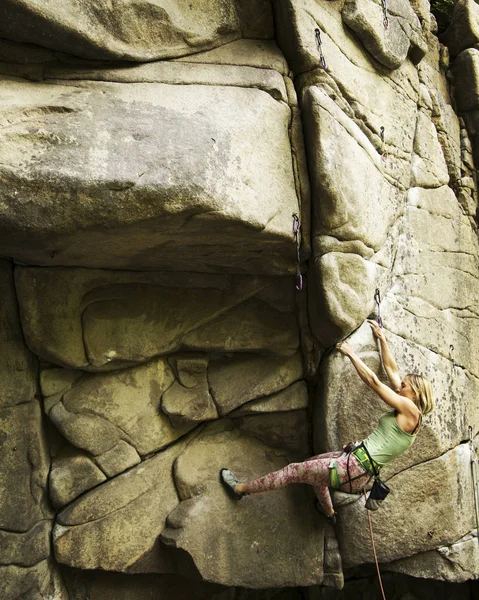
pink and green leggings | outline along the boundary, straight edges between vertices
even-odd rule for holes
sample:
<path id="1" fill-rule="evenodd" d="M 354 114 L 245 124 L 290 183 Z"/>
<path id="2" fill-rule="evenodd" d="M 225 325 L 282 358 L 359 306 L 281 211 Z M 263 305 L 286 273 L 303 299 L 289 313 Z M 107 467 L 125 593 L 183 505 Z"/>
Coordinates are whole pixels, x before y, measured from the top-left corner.
<path id="1" fill-rule="evenodd" d="M 335 465 L 343 491 L 356 493 L 362 490 L 371 476 L 361 465 L 352 454 L 349 459 L 349 475 L 347 466 L 348 454 L 342 451 L 338 451 L 315 456 L 303 462 L 290 464 L 280 470 L 271 473 L 247 483 L 247 495 L 280 489 L 292 483 L 304 483 L 312 485 L 321 507 L 325 514 L 330 514 L 334 511 L 329 489 L 330 485 L 330 469 Z M 352 490 L 349 485 L 349 478 L 354 479 L 351 483 Z"/>

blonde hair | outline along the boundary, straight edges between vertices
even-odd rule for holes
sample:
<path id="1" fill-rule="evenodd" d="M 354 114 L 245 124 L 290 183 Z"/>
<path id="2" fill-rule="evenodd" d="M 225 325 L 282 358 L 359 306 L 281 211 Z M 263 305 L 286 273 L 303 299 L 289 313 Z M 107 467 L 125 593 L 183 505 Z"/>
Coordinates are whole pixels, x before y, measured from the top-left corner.
<path id="1" fill-rule="evenodd" d="M 406 375 L 405 379 L 409 382 L 418 399 L 418 407 L 423 415 L 426 415 L 430 413 L 434 410 L 434 405 L 433 388 L 429 379 L 422 375 L 412 373 Z"/>

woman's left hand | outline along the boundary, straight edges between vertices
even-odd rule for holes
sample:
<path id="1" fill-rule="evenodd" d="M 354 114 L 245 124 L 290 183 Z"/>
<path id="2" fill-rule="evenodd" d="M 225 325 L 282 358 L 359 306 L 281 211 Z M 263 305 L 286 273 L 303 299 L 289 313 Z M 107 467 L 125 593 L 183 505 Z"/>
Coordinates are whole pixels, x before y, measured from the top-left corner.
<path id="1" fill-rule="evenodd" d="M 350 342 L 346 340 L 344 340 L 336 344 L 336 349 L 346 356 L 349 356 L 354 351 L 352 346 Z"/>

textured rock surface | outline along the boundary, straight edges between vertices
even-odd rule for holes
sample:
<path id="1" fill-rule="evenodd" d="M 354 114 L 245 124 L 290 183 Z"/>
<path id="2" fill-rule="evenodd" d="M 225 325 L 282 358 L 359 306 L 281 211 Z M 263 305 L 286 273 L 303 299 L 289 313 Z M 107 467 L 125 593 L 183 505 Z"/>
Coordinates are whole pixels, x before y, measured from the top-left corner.
<path id="1" fill-rule="evenodd" d="M 438 458 L 415 466 L 389 479 L 388 484 L 393 491 L 381 508 L 374 516 L 375 545 L 379 561 L 389 562 L 405 555 L 410 555 L 451 544 L 469 532 L 475 525 L 475 515 L 472 503 L 473 491 L 470 473 L 470 456 L 467 445 L 463 444 Z M 368 548 L 369 532 L 367 524 L 367 516 L 362 497 L 340 509 L 340 523 L 338 529 L 338 539 L 344 566 L 350 566 L 375 561 L 372 552 L 366 553 L 364 548 Z M 417 481 L 426 481 L 428 486 L 417 486 Z"/>
<path id="2" fill-rule="evenodd" d="M 158 355 L 174 352 L 181 349 L 235 352 L 256 352 L 289 355 L 294 353 L 299 344 L 293 301 L 291 297 L 291 280 L 220 275 L 204 275 L 192 273 L 150 273 L 75 269 L 17 268 L 16 280 L 24 330 L 29 346 L 43 358 L 64 366 L 107 370 L 146 361 Z M 286 297 L 279 306 L 273 298 L 282 293 Z M 238 330 L 237 321 L 242 321 L 242 328 Z M 38 294 L 30 294 L 34 287 Z"/>
<path id="3" fill-rule="evenodd" d="M 144 61 L 193 53 L 216 46 L 241 36 L 242 31 L 249 37 L 270 37 L 272 33 L 272 11 L 268 2 L 262 1 L 254 3 L 249 0 L 230 2 L 222 0 L 211 0 L 192 3 L 143 0 L 133 5 L 122 2 L 115 6 L 103 0 L 95 4 L 94 10 L 87 1 L 49 2 L 39 7 L 34 1 L 8 0 L 3 3 L 0 18 L 2 25 L 0 32 L 3 37 L 23 42 L 30 42 L 88 58 L 103 59 L 116 59 Z"/>
<path id="4" fill-rule="evenodd" d="M 286 104 L 257 89 L 244 87 L 149 84 L 137 83 L 123 86 L 116 83 L 84 82 L 73 85 L 58 83 L 28 83 L 14 78 L 1 81 L 4 92 L 0 106 L 9 126 L 9 150 L 0 155 L 2 186 L 0 216 L 1 252 L 29 263 L 99 267 L 210 271 L 219 267 L 226 271 L 287 273 L 293 270 L 294 249 L 290 214 L 298 211 L 288 130 L 291 114 Z M 215 229 L 215 237 L 209 234 L 210 227 Z M 18 209 L 12 212 L 12 201 Z M 55 170 L 62 163 L 61 173 Z"/>
<path id="5" fill-rule="evenodd" d="M 452 22 L 443 37 L 444 41 L 453 55 L 457 55 L 463 50 L 471 47 L 479 42 L 479 8 L 477 4 L 474 0 L 459 0 L 455 4 Z"/>
<path id="6" fill-rule="evenodd" d="M 427 44 L 418 18 L 407 0 L 395 0 L 387 4 L 388 9 L 385 15 L 382 3 L 369 0 L 346 0 L 342 12 L 342 17 L 344 21 L 358 36 L 361 41 L 376 60 L 389 69 L 396 69 L 401 65 L 409 53 L 413 62 L 419 62 L 427 52 Z"/>
<path id="7" fill-rule="evenodd" d="M 2 300 L 2 310 L 0 316 L 0 408 L 9 407 L 31 400 L 36 390 L 36 378 L 34 358 L 25 346 L 18 310 L 14 287 L 12 266 L 8 261 L 0 260 L 0 292 Z"/>
<path id="8" fill-rule="evenodd" d="M 67 565 L 84 569 L 100 569 L 130 572 L 141 571 L 141 561 L 150 559 L 149 571 L 162 572 L 162 551 L 154 544 L 164 527 L 165 518 L 178 503 L 177 495 L 171 471 L 171 465 L 185 445 L 178 444 L 122 475 L 86 494 L 59 513 L 53 533 L 55 555 L 58 561 Z"/>
<path id="9" fill-rule="evenodd" d="M 69 595 L 57 567 L 49 560 L 44 560 L 31 567 L 21 567 L 14 565 L 4 567 L 0 566 L 0 593 L 3 598 L 13 599 L 22 598 L 45 600 L 53 598 L 56 600 L 70 600 Z"/>
<path id="10" fill-rule="evenodd" d="M 9 600 L 148 600 L 190 598 L 225 600 L 374 599 L 377 591 L 362 498 L 335 493 L 340 522 L 334 531 L 315 510 L 313 490 L 300 485 L 233 503 L 219 486 L 218 470 L 225 465 L 247 479 L 368 435 L 385 407 L 361 382 L 349 362 L 330 349 L 346 335 L 368 365 L 383 378 L 377 346 L 364 319 L 378 312 L 373 293 L 380 290 L 385 331 L 402 374 L 419 370 L 432 379 L 437 403 L 409 452 L 382 471 L 393 492 L 373 520 L 388 598 L 467 600 L 479 567 L 468 439 L 479 434 L 479 247 L 477 235 L 477 165 L 479 161 L 479 99 L 477 3 L 459 0 L 445 40 L 451 53 L 438 41 L 428 1 L 388 1 L 387 30 L 381 0 L 182 1 L 146 0 L 114 2 L 5 0 L 0 8 L 0 292 L 0 597 Z M 302 221 L 297 240 L 293 228 L 294 214 Z"/>
<path id="11" fill-rule="evenodd" d="M 38 401 L 33 401 L 0 410 L 0 438 L 2 442 L 2 460 L 0 466 L 0 529 L 15 532 L 25 532 L 31 530 L 39 521 L 51 518 L 52 514 L 49 506 L 46 487 L 49 464 L 48 450 L 42 424 L 42 416 Z"/>
<path id="12" fill-rule="evenodd" d="M 161 536 L 164 542 L 185 550 L 191 555 L 198 570 L 204 579 L 228 585 L 239 585 L 256 588 L 279 586 L 296 586 L 301 580 L 306 586 L 322 583 L 323 558 L 321 550 L 324 544 L 320 517 L 315 515 L 314 503 L 303 486 L 280 491 L 270 495 L 257 495 L 246 498 L 233 506 L 216 478 L 219 470 L 224 464 L 250 479 L 285 465 L 288 457 L 271 451 L 264 445 L 230 431 L 206 430 L 180 456 L 175 464 L 175 480 L 181 501 L 180 505 L 168 516 L 167 527 Z M 204 530 L 199 514 L 210 523 Z M 211 552 L 214 545 L 219 545 L 222 550 Z M 289 547 L 287 555 L 282 554 L 284 545 Z M 300 556 L 302 560 L 291 560 L 291 556 Z M 292 527 L 287 529 L 282 526 L 286 521 Z M 304 508 L 298 511 L 298 500 Z M 237 536 L 239 527 L 243 533 Z"/>
<path id="13" fill-rule="evenodd" d="M 69 503 L 82 493 L 106 480 L 106 476 L 102 472 L 88 457 L 78 453 L 71 453 L 71 455 L 67 455 L 56 457 L 53 462 L 49 480 L 50 490 L 50 496 L 54 505 L 58 507 Z"/>
<path id="14" fill-rule="evenodd" d="M 390 563 L 388 569 L 401 573 L 406 573 L 414 576 L 425 577 L 429 579 L 462 582 L 478 578 L 479 552 L 477 538 L 477 530 L 448 546 L 443 546 L 436 549 Z"/>

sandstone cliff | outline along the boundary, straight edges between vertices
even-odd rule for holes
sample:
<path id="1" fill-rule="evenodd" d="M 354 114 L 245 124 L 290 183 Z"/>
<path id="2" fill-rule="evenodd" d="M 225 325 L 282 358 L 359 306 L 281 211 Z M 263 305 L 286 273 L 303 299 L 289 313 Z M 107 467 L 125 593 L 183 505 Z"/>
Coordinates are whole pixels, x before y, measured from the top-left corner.
<path id="1" fill-rule="evenodd" d="M 332 346 L 347 335 L 368 364 L 383 378 L 377 347 L 364 320 L 376 312 L 375 289 L 381 290 L 381 316 L 402 373 L 417 371 L 429 374 L 436 391 L 436 411 L 426 419 L 416 445 L 384 472 L 393 493 L 373 518 L 378 553 L 390 596 L 396 598 L 472 598 L 471 582 L 479 577 L 479 553 L 471 462 L 479 426 L 479 264 L 476 166 L 479 162 L 479 7 L 473 0 L 457 0 L 453 22 L 440 43 L 428 0 L 326 0 L 120 0 L 3 0 L 0 10 L 0 443 L 0 597 L 6 600 L 281 599 L 329 600 L 348 581 L 343 598 L 374 598 L 373 562 L 363 498 L 336 493 L 340 521 L 334 531 L 315 510 L 312 490 L 299 486 L 233 503 L 218 482 L 218 470 L 225 465 L 247 479 L 366 436 L 384 409 Z"/>

